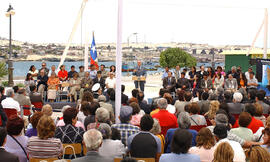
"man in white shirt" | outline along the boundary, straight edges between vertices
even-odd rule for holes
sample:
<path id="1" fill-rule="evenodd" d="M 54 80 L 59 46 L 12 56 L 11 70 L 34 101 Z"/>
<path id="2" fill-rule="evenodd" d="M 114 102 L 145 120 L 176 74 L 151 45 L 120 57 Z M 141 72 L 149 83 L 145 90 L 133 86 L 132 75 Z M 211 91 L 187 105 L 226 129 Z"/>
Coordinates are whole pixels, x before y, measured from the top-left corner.
<path id="1" fill-rule="evenodd" d="M 250 72 L 249 74 L 249 78 L 247 78 L 247 88 L 250 89 L 257 89 L 258 84 L 258 80 L 255 78 L 254 73 L 255 72 Z"/>
<path id="2" fill-rule="evenodd" d="M 218 145 L 224 142 L 225 142 L 229 143 L 232 148 L 234 152 L 234 156 L 233 161 L 236 162 L 245 162 L 245 159 L 246 157 L 243 149 L 239 143 L 228 139 L 227 136 L 227 127 L 223 125 L 217 125 L 214 129 L 215 139 L 216 137 L 217 142 L 214 148 L 215 150 L 218 146 Z"/>
<path id="3" fill-rule="evenodd" d="M 6 109 L 4 108 L 12 109 L 16 109 L 19 114 L 20 110 L 20 104 L 16 101 L 13 99 L 14 95 L 14 93 L 13 89 L 8 89 L 6 92 L 6 99 L 4 99 L 1 103 L 3 108 Z"/>
<path id="4" fill-rule="evenodd" d="M 249 76 L 250 72 L 254 72 L 253 71 L 252 67 L 249 67 L 247 72 L 245 72 L 245 75 L 247 79 L 250 78 L 250 74 Z"/>
<path id="5" fill-rule="evenodd" d="M 115 89 L 116 79 L 114 77 L 114 73 L 113 72 L 109 72 L 109 76 L 110 77 L 106 78 L 105 84 L 107 89 L 111 88 Z"/>

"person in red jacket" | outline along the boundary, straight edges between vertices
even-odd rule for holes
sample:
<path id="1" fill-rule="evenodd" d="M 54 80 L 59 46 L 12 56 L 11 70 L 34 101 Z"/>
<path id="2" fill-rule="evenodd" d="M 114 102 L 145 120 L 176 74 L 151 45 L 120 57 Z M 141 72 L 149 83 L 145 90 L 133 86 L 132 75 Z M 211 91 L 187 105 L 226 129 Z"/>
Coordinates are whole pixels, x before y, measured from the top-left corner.
<path id="1" fill-rule="evenodd" d="M 161 134 L 166 135 L 168 129 L 173 128 L 178 128 L 178 125 L 176 116 L 173 114 L 172 114 L 166 110 L 168 103 L 167 105 L 167 100 L 163 98 L 162 98 L 157 101 L 157 104 L 160 110 L 151 117 L 158 119 L 161 127 Z"/>
<path id="2" fill-rule="evenodd" d="M 66 81 L 68 77 L 68 73 L 65 69 L 65 65 L 61 65 L 60 67 L 60 71 L 58 72 L 58 76 L 60 81 Z"/>
<path id="3" fill-rule="evenodd" d="M 251 129 L 253 133 L 256 133 L 257 131 L 260 127 L 264 127 L 264 125 L 262 121 L 255 118 L 254 117 L 256 110 L 255 105 L 253 104 L 246 104 L 245 107 L 244 111 L 249 113 L 252 117 L 252 119 L 250 123 L 247 128 Z M 238 118 L 233 127 L 234 128 L 235 128 L 239 127 L 238 120 Z"/>

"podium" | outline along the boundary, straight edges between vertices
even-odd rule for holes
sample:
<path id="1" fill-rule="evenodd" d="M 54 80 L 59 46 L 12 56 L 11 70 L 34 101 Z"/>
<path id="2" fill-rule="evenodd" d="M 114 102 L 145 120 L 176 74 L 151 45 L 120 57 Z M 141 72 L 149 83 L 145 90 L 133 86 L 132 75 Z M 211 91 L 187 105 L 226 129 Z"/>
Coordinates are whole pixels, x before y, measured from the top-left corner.
<path id="1" fill-rule="evenodd" d="M 144 76 L 132 76 L 132 80 L 135 81 L 146 81 L 146 77 Z"/>

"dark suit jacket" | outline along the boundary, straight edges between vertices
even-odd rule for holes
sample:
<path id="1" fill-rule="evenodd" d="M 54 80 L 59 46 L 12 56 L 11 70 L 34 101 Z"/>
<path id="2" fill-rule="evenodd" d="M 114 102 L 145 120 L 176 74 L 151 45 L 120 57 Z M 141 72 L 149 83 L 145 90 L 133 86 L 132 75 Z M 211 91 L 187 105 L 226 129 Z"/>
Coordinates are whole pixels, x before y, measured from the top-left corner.
<path id="1" fill-rule="evenodd" d="M 48 77 L 49 76 L 45 75 L 43 77 L 39 75 L 37 78 L 39 80 L 40 80 L 37 85 L 37 90 L 38 88 L 42 83 L 45 87 L 45 92 L 47 89 L 47 85 Z"/>
<path id="2" fill-rule="evenodd" d="M 73 159 L 72 162 L 113 162 L 114 160 L 112 157 L 111 159 L 106 157 L 100 156 L 98 152 L 93 151 L 89 151 L 86 156 L 79 158 Z"/>
<path id="3" fill-rule="evenodd" d="M 172 91 L 170 92 L 174 91 L 174 90 L 176 86 L 176 81 L 175 77 L 171 77 L 171 84 L 169 89 L 168 90 Z M 167 77 L 166 76 L 163 80 L 163 86 L 166 90 L 167 88 L 167 87 L 169 84 L 169 78 Z"/>
<path id="4" fill-rule="evenodd" d="M 104 78 L 101 77 L 99 81 L 98 82 L 98 78 L 97 77 L 93 79 L 93 82 L 94 84 L 99 83 L 101 86 L 104 91 L 105 86 L 105 82 Z"/>
<path id="5" fill-rule="evenodd" d="M 0 148 L 0 158 L 1 160 L 0 161 L 3 162 L 19 162 L 19 158 L 13 154 L 12 154 L 8 152 L 4 150 L 6 149 Z"/>
<path id="6" fill-rule="evenodd" d="M 200 85 L 202 89 L 208 88 L 209 89 L 213 89 L 213 85 L 212 80 L 208 79 L 207 82 L 207 87 L 206 87 L 204 79 L 201 80 L 201 85 Z"/>
<path id="7" fill-rule="evenodd" d="M 186 90 L 188 90 L 190 87 L 190 83 L 188 79 L 184 78 L 179 78 L 177 82 L 177 88 L 181 88 L 185 85 L 186 86 Z"/>

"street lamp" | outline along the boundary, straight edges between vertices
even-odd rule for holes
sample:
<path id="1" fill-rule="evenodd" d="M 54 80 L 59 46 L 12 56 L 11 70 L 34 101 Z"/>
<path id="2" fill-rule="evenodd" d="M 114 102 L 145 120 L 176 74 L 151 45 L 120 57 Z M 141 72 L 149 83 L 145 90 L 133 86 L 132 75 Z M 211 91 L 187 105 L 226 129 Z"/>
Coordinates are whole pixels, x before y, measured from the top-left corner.
<path id="1" fill-rule="evenodd" d="M 14 85 L 13 78 L 13 73 L 14 67 L 13 69 L 12 54 L 12 34 L 11 36 L 12 28 L 12 16 L 15 15 L 15 12 L 12 6 L 10 4 L 9 7 L 7 11 L 6 16 L 9 17 L 10 21 L 9 30 L 9 51 L 8 66 L 8 86 L 11 87 Z"/>

